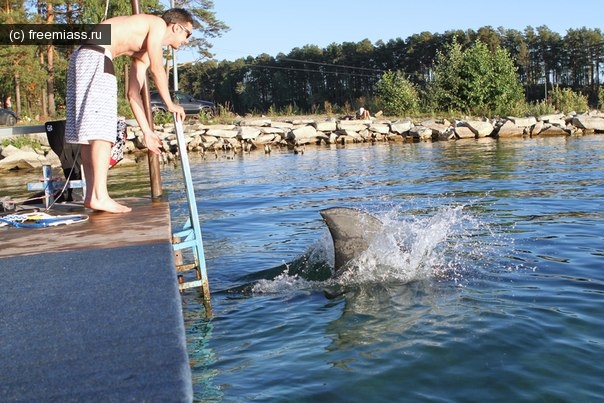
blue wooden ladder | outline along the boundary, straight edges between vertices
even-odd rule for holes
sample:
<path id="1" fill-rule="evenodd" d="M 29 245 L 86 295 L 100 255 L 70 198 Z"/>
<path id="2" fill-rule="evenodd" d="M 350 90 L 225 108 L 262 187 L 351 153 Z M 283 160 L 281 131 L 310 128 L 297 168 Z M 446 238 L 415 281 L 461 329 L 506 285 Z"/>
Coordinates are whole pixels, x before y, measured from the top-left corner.
<path id="1" fill-rule="evenodd" d="M 210 293 L 207 275 L 203 244 L 198 212 L 193 186 L 190 167 L 187 150 L 183 131 L 182 122 L 178 121 L 174 114 L 174 119 L 181 164 L 186 190 L 187 202 L 189 210 L 189 216 L 182 230 L 172 234 L 173 242 L 173 247 L 176 257 L 177 271 L 181 272 L 195 270 L 197 279 L 193 281 L 185 282 L 183 276 L 179 275 L 179 289 L 182 291 L 186 289 L 197 287 L 201 287 L 204 301 L 210 302 Z M 181 259 L 181 251 L 187 248 L 191 248 L 194 259 L 194 263 L 186 264 L 182 264 Z"/>

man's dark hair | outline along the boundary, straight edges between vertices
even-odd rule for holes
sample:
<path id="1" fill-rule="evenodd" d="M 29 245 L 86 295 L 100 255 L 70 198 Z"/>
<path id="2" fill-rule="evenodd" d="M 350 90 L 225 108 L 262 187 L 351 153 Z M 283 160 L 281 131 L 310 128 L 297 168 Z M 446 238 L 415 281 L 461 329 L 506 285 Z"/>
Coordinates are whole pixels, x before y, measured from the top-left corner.
<path id="1" fill-rule="evenodd" d="M 165 21 L 167 25 L 172 24 L 182 24 L 189 23 L 193 25 L 193 16 L 189 11 L 182 8 L 173 8 L 168 10 L 163 14 L 161 18 Z"/>

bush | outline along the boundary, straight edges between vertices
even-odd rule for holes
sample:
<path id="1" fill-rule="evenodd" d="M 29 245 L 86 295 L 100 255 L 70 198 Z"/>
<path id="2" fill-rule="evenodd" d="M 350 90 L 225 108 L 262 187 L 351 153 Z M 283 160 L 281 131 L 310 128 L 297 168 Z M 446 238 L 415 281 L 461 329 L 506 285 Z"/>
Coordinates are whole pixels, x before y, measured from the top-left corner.
<path id="1" fill-rule="evenodd" d="M 556 112 L 556 108 L 548 101 L 542 100 L 531 104 L 527 104 L 526 109 L 526 115 L 531 116 L 539 116 L 552 114 Z"/>
<path id="2" fill-rule="evenodd" d="M 376 85 L 376 93 L 377 95 L 376 104 L 386 115 L 393 116 L 403 116 L 407 114 L 413 114 L 418 113 L 420 101 L 418 91 L 410 81 L 406 79 L 401 71 L 386 71 Z"/>
<path id="3" fill-rule="evenodd" d="M 557 111 L 567 113 L 573 111 L 580 113 L 589 111 L 588 100 L 586 96 L 574 92 L 569 88 L 560 89 L 557 87 L 551 91 L 551 103 Z"/>
<path id="4" fill-rule="evenodd" d="M 200 112 L 198 115 L 199 124 L 200 123 L 204 124 L 208 124 L 212 123 L 214 116 L 210 113 L 208 113 L 204 111 L 200 111 Z"/>
<path id="5" fill-rule="evenodd" d="M 134 117 L 129 103 L 127 99 L 123 98 L 118 98 L 118 116 L 125 116 L 127 120 L 128 119 L 132 119 Z"/>
<path id="6" fill-rule="evenodd" d="M 11 137 L 4 139 L 0 141 L 0 146 L 5 147 L 11 145 L 15 147 L 20 149 L 28 146 L 34 149 L 41 149 L 42 147 L 41 143 L 36 139 L 31 138 L 25 135 L 18 135 L 20 136 Z"/>
<path id="7" fill-rule="evenodd" d="M 172 113 L 165 111 L 156 111 L 153 115 L 153 123 L 156 125 L 160 125 L 168 123 L 172 123 L 174 122 L 174 118 L 172 114 Z"/>

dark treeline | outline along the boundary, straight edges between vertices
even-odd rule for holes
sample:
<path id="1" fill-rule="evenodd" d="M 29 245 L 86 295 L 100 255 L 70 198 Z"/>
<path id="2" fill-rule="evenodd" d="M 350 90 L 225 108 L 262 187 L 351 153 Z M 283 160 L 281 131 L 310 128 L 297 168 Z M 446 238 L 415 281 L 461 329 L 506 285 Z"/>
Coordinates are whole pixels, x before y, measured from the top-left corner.
<path id="1" fill-rule="evenodd" d="M 596 107 L 604 60 L 604 38 L 600 29 L 571 29 L 563 36 L 543 26 L 537 28 L 527 27 L 523 32 L 487 26 L 475 31 L 448 31 L 443 34 L 425 32 L 413 35 L 404 40 L 399 38 L 374 44 L 367 39 L 357 43 L 332 44 L 325 48 L 311 45 L 291 50 L 288 54 L 279 53 L 275 58 L 266 54 L 233 61 L 210 61 L 187 64 L 179 69 L 180 88 L 200 98 L 211 99 L 237 113 L 280 111 L 311 113 L 325 111 L 326 107 L 354 107 L 372 97 L 377 82 L 385 71 L 402 71 L 420 91 L 425 90 L 432 77 L 437 51 L 455 40 L 466 48 L 479 40 L 493 50 L 499 46 L 508 51 L 517 68 L 518 78 L 525 90 L 527 103 L 546 99 L 553 87 L 568 88 L 587 97 L 591 105 Z"/>
<path id="2" fill-rule="evenodd" d="M 323 49 L 313 45 L 293 49 L 287 54 L 251 56 L 231 62 L 210 60 L 181 66 L 179 70 L 179 88 L 197 97 L 214 100 L 219 105 L 239 114 L 280 112 L 307 113 L 353 110 L 361 104 L 370 103 L 376 91 L 376 84 L 386 71 L 400 71 L 420 92 L 426 90 L 434 77 L 437 52 L 442 51 L 455 40 L 467 49 L 479 40 L 493 50 L 499 47 L 506 49 L 517 68 L 518 79 L 524 88 L 527 103 L 546 99 L 554 87 L 568 88 L 587 97 L 592 106 L 596 107 L 604 60 L 604 38 L 600 29 L 571 29 L 563 36 L 543 26 L 537 28 L 527 27 L 523 32 L 486 26 L 476 31 L 448 31 L 443 34 L 425 32 L 413 35 L 404 40 L 400 38 L 372 43 L 367 39 L 357 43 L 332 44 Z M 21 117 L 53 117 L 64 115 L 67 64 L 74 47 L 0 45 L 0 97 L 12 96 L 13 107 Z M 96 0 L 57 1 L 7 0 L 0 6 L 0 24 L 52 24 L 97 23 L 107 16 L 131 14 L 131 2 L 127 0 L 100 1 Z M 211 40 L 229 28 L 215 17 L 212 0 L 180 0 L 177 4 L 192 11 L 198 21 L 190 46 L 197 49 L 202 57 L 209 58 Z M 119 109 L 121 114 L 130 115 L 130 110 L 124 98 L 124 90 L 130 59 L 120 57 L 115 60 L 116 74 L 119 80 L 120 98 Z M 157 0 L 140 0 L 143 12 L 161 14 L 166 7 Z M 171 70 L 170 53 L 166 52 L 166 70 Z"/>

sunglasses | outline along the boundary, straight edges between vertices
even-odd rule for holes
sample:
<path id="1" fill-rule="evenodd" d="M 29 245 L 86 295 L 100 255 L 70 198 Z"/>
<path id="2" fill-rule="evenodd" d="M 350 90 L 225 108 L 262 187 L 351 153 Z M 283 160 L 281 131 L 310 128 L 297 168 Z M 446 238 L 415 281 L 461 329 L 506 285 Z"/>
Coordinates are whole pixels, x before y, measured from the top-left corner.
<path id="1" fill-rule="evenodd" d="M 178 26 L 183 29 L 186 33 L 186 37 L 187 39 L 192 35 L 192 31 L 191 31 L 182 25 L 178 23 L 177 24 Z"/>

